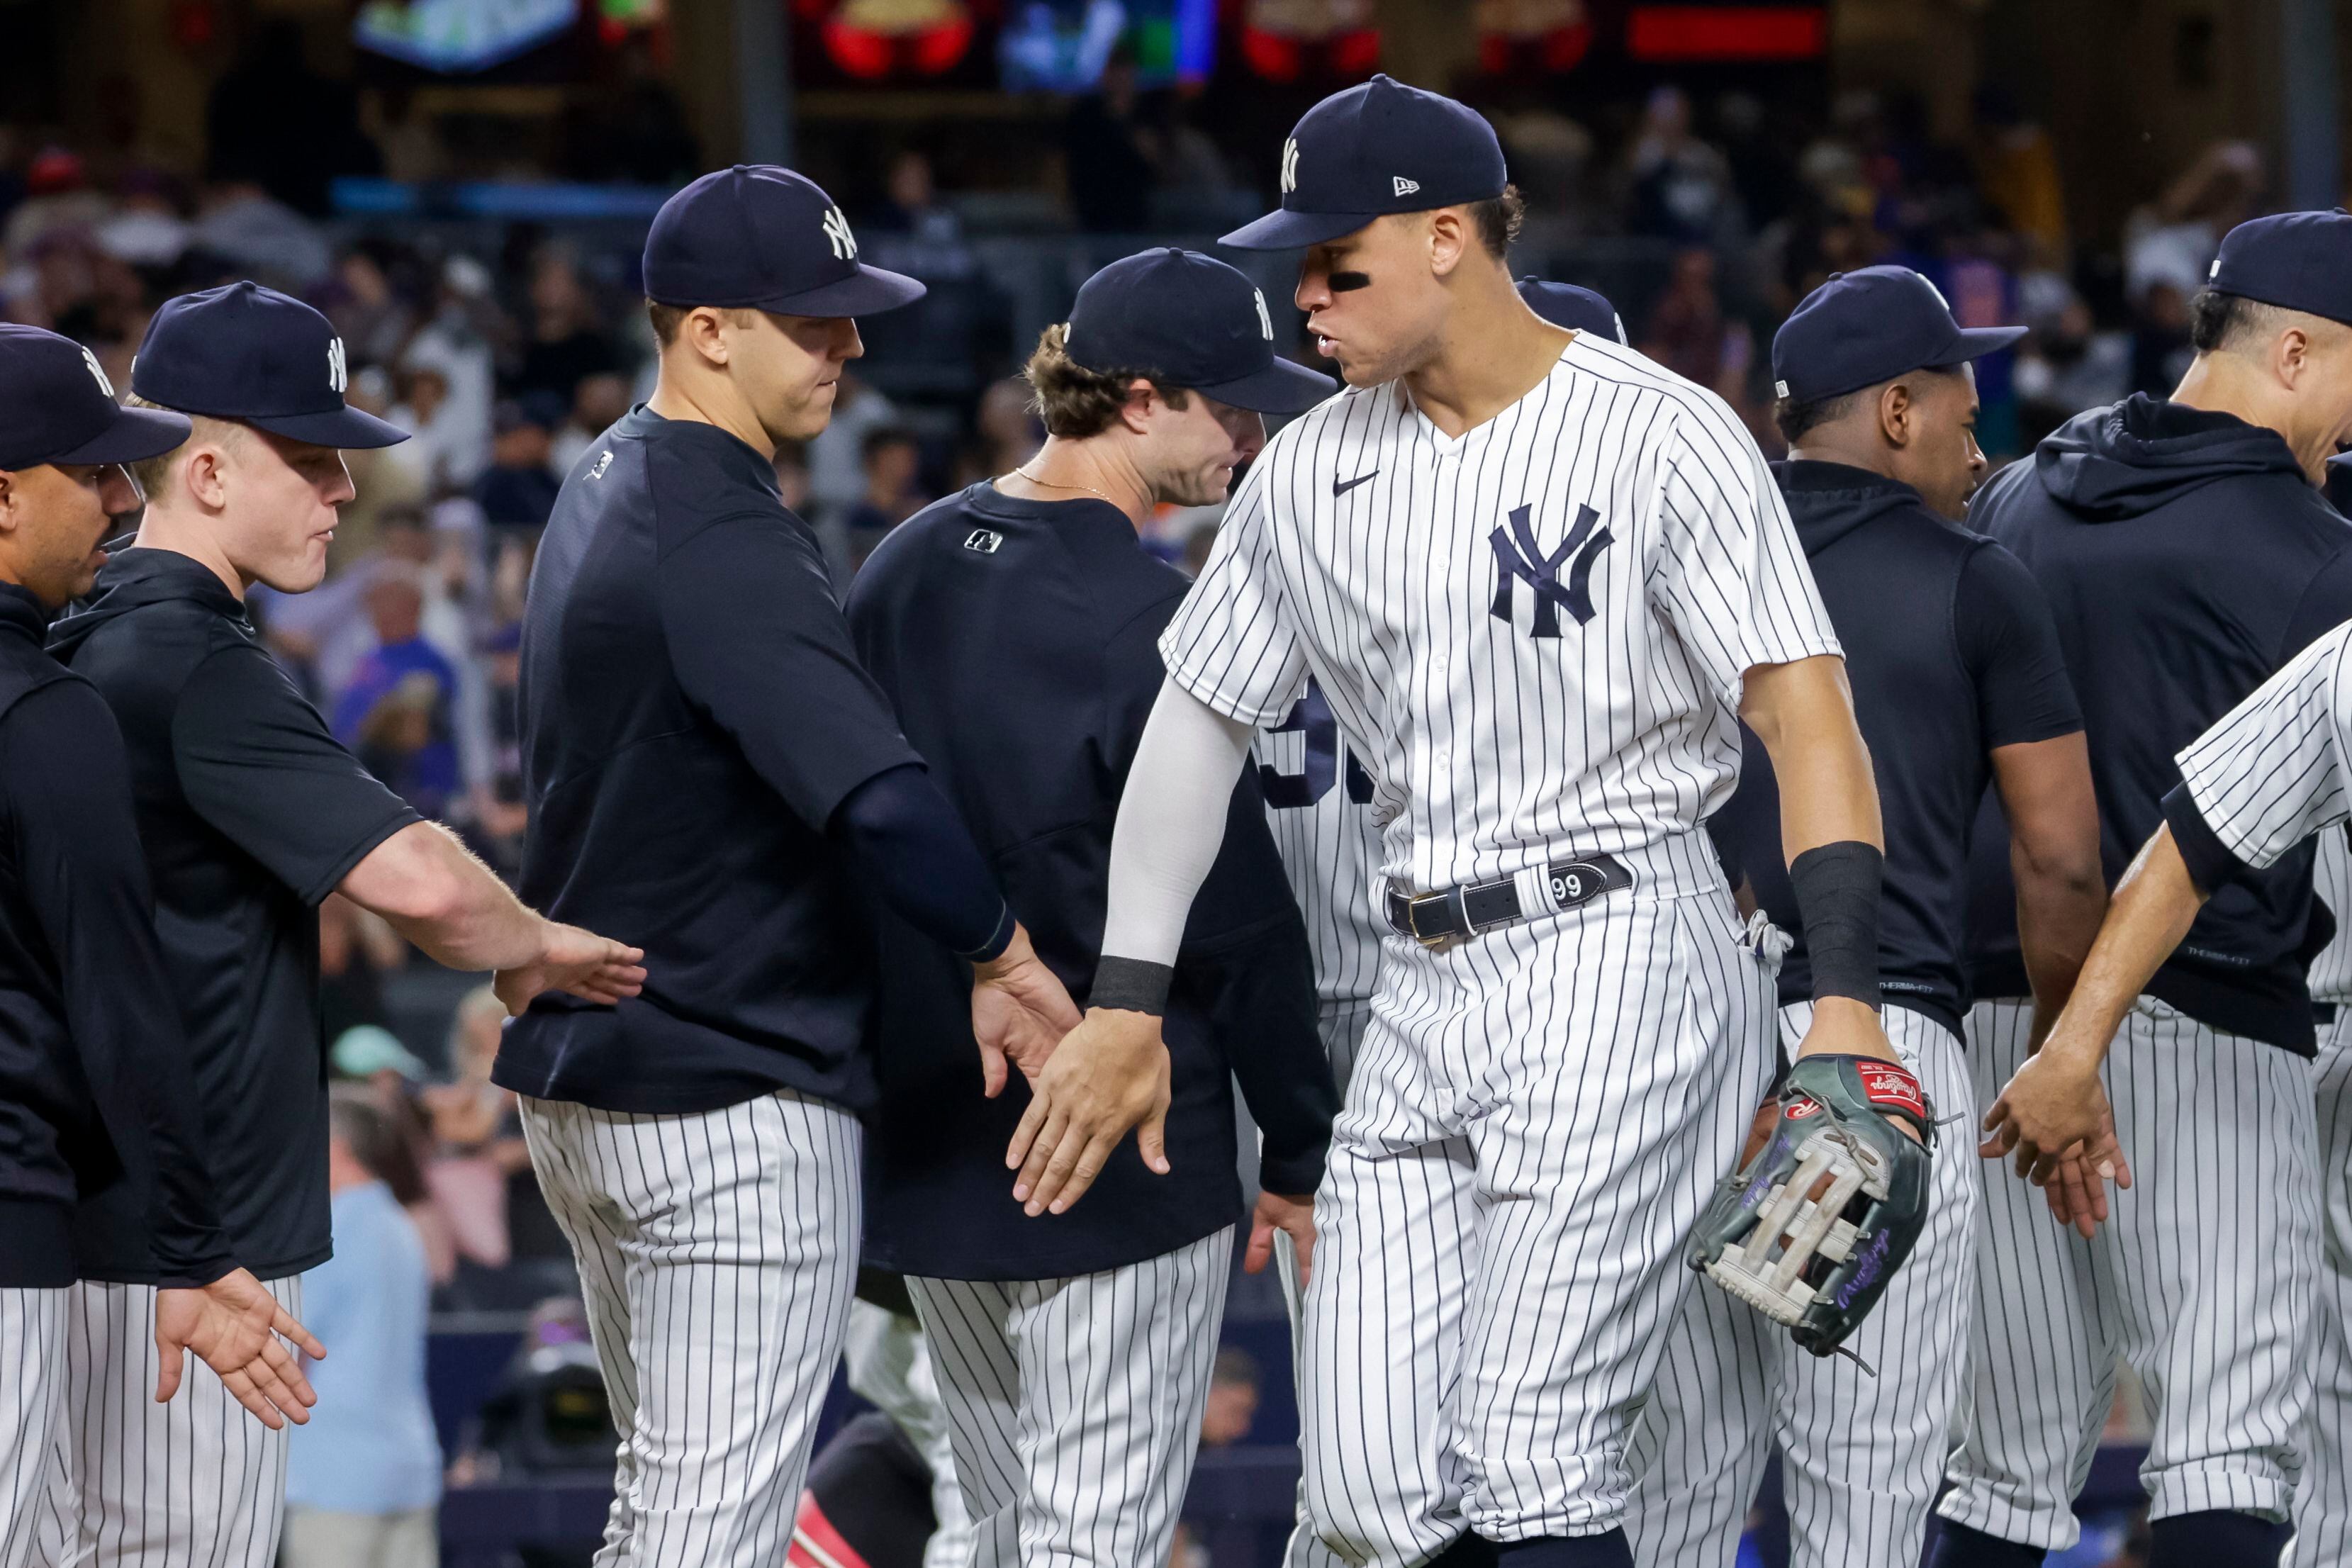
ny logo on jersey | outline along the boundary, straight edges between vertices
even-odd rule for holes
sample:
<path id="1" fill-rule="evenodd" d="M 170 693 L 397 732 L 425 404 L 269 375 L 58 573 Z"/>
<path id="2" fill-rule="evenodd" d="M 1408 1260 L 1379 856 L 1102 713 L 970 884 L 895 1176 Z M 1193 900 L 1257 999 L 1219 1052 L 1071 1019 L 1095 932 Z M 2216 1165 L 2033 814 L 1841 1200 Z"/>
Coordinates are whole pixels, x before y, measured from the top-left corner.
<path id="1" fill-rule="evenodd" d="M 823 220 L 823 229 L 837 259 L 855 260 L 858 247 L 841 208 L 836 205 L 828 209 Z"/>
<path id="2" fill-rule="evenodd" d="M 331 390 L 340 395 L 347 391 L 348 380 L 347 362 L 344 343 L 339 336 L 331 340 L 328 349 L 328 375 Z"/>
<path id="3" fill-rule="evenodd" d="M 1546 554 L 1537 542 L 1531 524 L 1531 507 L 1526 504 L 1509 512 L 1509 528 L 1497 526 L 1489 537 L 1500 574 L 1491 614 L 1507 623 L 1512 620 L 1514 578 L 1525 581 L 1535 593 L 1534 637 L 1555 638 L 1560 635 L 1557 609 L 1564 605 L 1580 626 L 1589 622 L 1596 613 L 1589 591 L 1590 575 L 1601 552 L 1613 542 L 1611 531 L 1599 525 L 1600 516 L 1590 505 L 1580 505 L 1575 523 L 1558 550 Z M 1574 555 L 1567 584 L 1559 582 L 1559 568 Z"/>
<path id="4" fill-rule="evenodd" d="M 1286 142 L 1282 160 L 1279 180 L 1279 192 L 1286 195 L 1296 190 L 1297 182 L 1298 144 L 1293 137 Z"/>

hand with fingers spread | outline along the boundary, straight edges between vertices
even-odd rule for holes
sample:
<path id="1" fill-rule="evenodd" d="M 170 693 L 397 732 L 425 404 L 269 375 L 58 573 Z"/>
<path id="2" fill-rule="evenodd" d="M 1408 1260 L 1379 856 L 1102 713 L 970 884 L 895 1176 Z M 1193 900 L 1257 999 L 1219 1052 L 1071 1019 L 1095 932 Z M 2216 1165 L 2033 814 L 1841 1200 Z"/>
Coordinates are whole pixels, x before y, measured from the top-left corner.
<path id="1" fill-rule="evenodd" d="M 549 990 L 562 991 L 593 1003 L 608 1005 L 640 994 L 646 976 L 642 951 L 573 926 L 552 921 L 541 921 L 540 951 L 525 963 L 498 971 L 494 983 L 496 993 L 511 1015 L 520 1016 L 537 994 Z"/>
<path id="2" fill-rule="evenodd" d="M 2087 1237 L 2107 1215 L 2106 1182 L 2129 1189 L 2133 1177 L 2116 1138 L 2111 1107 L 2100 1079 L 2100 1057 L 2081 1047 L 2063 1018 L 2050 1039 L 2021 1066 L 1983 1118 L 1986 1135 L 1979 1152 L 1986 1158 L 2013 1157 L 2017 1175 L 2046 1189 L 2053 1215 Z"/>
<path id="3" fill-rule="evenodd" d="M 1309 1281 L 1315 1234 L 1313 1194 L 1282 1194 L 1262 1192 L 1255 1205 L 1244 1260 L 1245 1273 L 1262 1273 L 1272 1258 L 1276 1231 L 1291 1236 L 1297 1263 L 1297 1283 L 1302 1293 Z"/>
<path id="4" fill-rule="evenodd" d="M 275 1431 L 289 1421 L 305 1424 L 317 1397 L 286 1341 L 312 1360 L 325 1359 L 326 1350 L 249 1271 L 239 1268 L 200 1289 L 167 1289 L 157 1291 L 154 1336 L 161 1362 L 155 1400 L 166 1404 L 181 1385 L 184 1351 L 193 1351 L 220 1376 L 226 1388 L 255 1417 Z"/>
<path id="5" fill-rule="evenodd" d="M 975 964 L 971 1005 L 973 1031 L 982 1059 L 985 1095 L 992 1100 L 1001 1093 L 1008 1079 L 1008 1062 L 1034 1085 L 1060 1041 L 1081 1023 L 1080 1014 L 1061 981 L 1037 956 L 1025 929 L 1016 925 L 1010 943 L 996 959 Z"/>
<path id="6" fill-rule="evenodd" d="M 1018 1171 L 1013 1194 L 1029 1215 L 1066 1212 L 1087 1192 L 1120 1140 L 1134 1129 L 1144 1164 L 1161 1175 L 1171 1169 L 1164 1152 L 1165 1121 L 1171 1096 L 1170 1063 L 1158 1016 L 1118 1009 L 1093 1008 L 1059 1045 L 1032 1084 L 1033 1097 L 1007 1150 L 1006 1165 Z"/>

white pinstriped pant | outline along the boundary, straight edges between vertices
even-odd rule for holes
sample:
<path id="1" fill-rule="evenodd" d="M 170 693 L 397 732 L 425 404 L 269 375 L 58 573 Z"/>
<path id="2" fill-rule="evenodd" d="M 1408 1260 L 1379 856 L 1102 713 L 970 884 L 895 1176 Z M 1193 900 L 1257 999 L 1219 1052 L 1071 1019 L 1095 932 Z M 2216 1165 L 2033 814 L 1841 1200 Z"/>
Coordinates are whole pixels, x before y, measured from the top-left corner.
<path id="1" fill-rule="evenodd" d="M 58 1427 L 42 1550 L 35 1561 L 66 1568 L 269 1568 L 276 1557 L 284 1518 L 288 1430 L 271 1431 L 250 1415 L 208 1366 L 191 1353 L 184 1357 L 183 1384 L 167 1405 L 152 1398 L 161 1369 L 153 1339 L 156 1291 L 153 1286 L 83 1281 L 67 1292 L 64 1363 L 68 1392 Z M 298 1275 L 264 1282 L 290 1314 L 300 1317 L 301 1279 Z"/>
<path id="2" fill-rule="evenodd" d="M 1100 1568 L 1160 1568 L 1167 1563 L 1194 1456 L 1223 1315 L 1234 1236 L 1231 1225 L 1172 1252 L 1092 1275 L 1037 1281 L 963 1281 L 908 1276 L 907 1283 L 923 1322 L 952 1436 L 955 1472 L 974 1533 L 973 1568 L 1085 1563 Z"/>
<path id="3" fill-rule="evenodd" d="M 1974 1093 L 1960 1040 L 1937 1021 L 1896 1005 L 1881 1013 L 1889 1039 L 1921 1082 L 1939 1123 L 1926 1230 L 1878 1303 L 1847 1343 L 1877 1372 L 1874 1379 L 1845 1359 L 1819 1359 L 1799 1350 L 1783 1329 L 1719 1290 L 1702 1285 L 1687 1300 L 1633 1440 L 1637 1482 L 1625 1525 L 1637 1564 L 1720 1568 L 1732 1563 L 1774 1438 L 1780 1443 L 1791 1526 L 1792 1563 L 1801 1568 L 1918 1568 L 1927 1516 L 1942 1479 L 1966 1360 L 1978 1200 Z M 1811 1022 L 1810 1003 L 1781 1009 L 1781 1034 L 1793 1048 Z"/>
<path id="4" fill-rule="evenodd" d="M 35 1552 L 47 1512 L 57 1432 L 62 1416 L 66 1382 L 63 1373 L 67 1290 L 59 1289 L 0 1288 L 0 1568 L 25 1568 L 37 1561 Z"/>
<path id="5" fill-rule="evenodd" d="M 2319 1339 L 2305 1467 L 2294 1507 L 2295 1537 L 2282 1558 L 2282 1568 L 2352 1568 L 2352 1006 L 2340 1006 L 2335 1022 L 2321 1031 L 2319 1056 L 2313 1065 L 2323 1203 L 2322 1266 L 2318 1293 Z"/>
<path id="6" fill-rule="evenodd" d="M 2070 1503 L 2084 1483 L 2112 1401 L 2118 1361 L 2128 1361 L 2146 1385 L 2155 1423 L 2141 1478 L 2151 1494 L 2150 1519 L 2219 1509 L 2286 1520 L 2300 1477 L 2315 1351 L 2320 1210 L 2311 1066 L 2279 1047 L 2218 1032 L 2146 995 L 2126 1017 L 2108 1058 L 2105 1078 L 2135 1188 L 2110 1194 L 2110 1221 L 2088 1242 L 2052 1220 L 2041 1193 L 1997 1163 L 1985 1162 L 1968 1421 L 1940 1514 L 1997 1538 L 2058 1550 L 2079 1536 Z M 2026 1057 L 2032 1008 L 2022 1002 L 1983 1002 L 1971 1012 L 1969 1038 L 1979 1103 L 1986 1106 Z"/>
<path id="7" fill-rule="evenodd" d="M 788 1090 L 716 1110 L 690 1115 L 630 1115 L 524 1097 L 521 1116 L 540 1184 L 579 1261 L 592 1334 L 619 1432 L 615 1490 L 596 1568 L 765 1568 L 784 1561 L 822 1401 L 843 1346 L 859 1243 L 861 1129 L 848 1111 Z"/>
<path id="8" fill-rule="evenodd" d="M 1769 1071 L 1771 988 L 1709 860 L 1672 896 L 1638 889 L 1432 952 L 1396 937 L 1383 948 L 1381 983 L 1317 1202 L 1317 1258 L 1306 1305 L 1301 1389 L 1307 1507 L 1324 1546 L 1367 1568 L 1415 1568 L 1468 1530 L 1496 1542 L 1599 1533 L 1620 1524 L 1630 1486 L 1625 1439 L 1671 1325 L 1694 1279 L 1680 1256 L 1696 1219 L 1732 1162 Z M 1669 843 L 1648 860 L 1672 876 L 1664 858 L 1685 847 Z"/>

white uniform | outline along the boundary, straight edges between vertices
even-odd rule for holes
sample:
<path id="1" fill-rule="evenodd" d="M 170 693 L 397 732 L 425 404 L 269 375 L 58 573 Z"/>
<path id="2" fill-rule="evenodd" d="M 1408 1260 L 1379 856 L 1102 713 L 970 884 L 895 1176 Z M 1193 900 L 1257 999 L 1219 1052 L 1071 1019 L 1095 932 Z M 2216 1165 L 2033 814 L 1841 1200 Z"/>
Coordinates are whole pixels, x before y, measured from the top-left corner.
<path id="1" fill-rule="evenodd" d="M 1916 1567 L 1950 1447 L 1950 1415 L 1964 1383 L 1979 1179 L 1970 1079 L 1958 1037 L 1923 1012 L 1891 1004 L 1880 1014 L 1890 1042 L 1920 1082 L 1942 1127 L 1935 1152 L 1927 1227 L 1885 1295 L 1846 1344 L 1876 1375 L 1843 1358 L 1817 1358 L 1797 1348 L 1785 1331 L 1719 1290 L 1695 1290 L 1685 1305 L 1633 1439 L 1638 1483 L 1626 1526 L 1638 1564 L 1713 1568 L 1730 1563 L 1774 1443 L 1780 1447 L 1794 1563 L 1801 1568 Z M 1811 1021 L 1811 1003 L 1781 1008 L 1781 1037 L 1791 1055 Z"/>
<path id="2" fill-rule="evenodd" d="M 250 1415 L 213 1370 L 192 1353 L 184 1356 L 183 1384 L 167 1405 L 153 1401 L 161 1367 L 152 1335 L 157 1291 L 153 1286 L 82 1281 L 65 1293 L 63 1362 L 68 1408 L 57 1430 L 42 1542 L 34 1561 L 65 1568 L 268 1568 L 276 1560 L 284 1521 L 288 1428 L 272 1431 Z M 301 1278 L 297 1276 L 263 1282 L 289 1314 L 301 1316 Z"/>
<path id="3" fill-rule="evenodd" d="M 791 1539 L 821 1404 L 846 1331 L 859 1245 L 861 1127 L 851 1112 L 788 1089 L 715 1110 L 686 1115 L 635 1115 L 524 1096 L 520 1112 L 535 1173 L 580 1264 L 586 1313 L 619 1436 L 614 1500 L 594 1563 L 762 1568 L 782 1562 Z"/>
<path id="4" fill-rule="evenodd" d="M 2352 853 L 2344 826 L 2321 830 L 2315 866 L 2315 892 L 2338 922 L 2335 937 L 2311 964 L 2307 979 L 2315 1006 L 2335 1013 L 2320 1024 L 2318 1054 L 2314 1063 L 2317 1142 L 2323 1199 L 2318 1348 L 2303 1484 L 2296 1494 L 2295 1536 L 2284 1562 L 2295 1568 L 2352 1568 Z"/>
<path id="5" fill-rule="evenodd" d="M 2117 1356 L 2129 1360 L 2149 1392 L 2156 1425 L 2142 1477 L 2151 1494 L 2150 1519 L 2218 1509 L 2287 1520 L 2301 1480 L 2315 1359 L 2324 1346 L 2317 1310 L 2321 1208 L 2311 1067 L 2280 1047 L 2210 1029 L 2155 998 L 2142 995 L 2119 1029 L 2105 1069 L 2118 1136 L 2137 1184 L 2111 1196 L 2111 1218 L 2088 1243 L 2053 1222 L 2035 1191 L 1987 1203 L 1986 1258 L 2000 1268 L 1980 1270 L 1971 1431 L 1954 1466 L 1955 1487 L 1939 1510 L 1947 1517 L 2011 1542 L 2060 1548 L 2077 1539 L 2070 1501 L 2084 1478 L 2112 1396 Z M 2352 723 L 2346 626 L 2315 643 L 2177 757 L 2191 799 L 2221 844 L 2257 868 L 2346 816 L 2346 725 Z M 1985 1103 L 2025 1058 L 2029 1010 L 2014 1003 L 1979 1005 L 1970 1040 Z"/>
<path id="6" fill-rule="evenodd" d="M 1160 645 L 1171 679 L 1227 719 L 1259 729 L 1282 720 L 1313 675 L 1371 777 L 1387 881 L 1414 892 L 1507 876 L 1528 910 L 1551 907 L 1542 867 L 1572 853 L 1609 852 L 1632 870 L 1634 888 L 1433 950 L 1391 935 L 1322 1189 L 1302 1368 L 1307 1504 L 1322 1539 L 1353 1563 L 1406 1568 L 1470 1530 L 1501 1542 L 1613 1529 L 1626 1503 L 1626 1429 L 1692 1276 L 1680 1254 L 1694 1221 L 1728 1166 L 1767 1074 L 1772 1003 L 1699 824 L 1730 792 L 1738 767 L 1737 698 L 1745 669 L 1839 650 L 1777 491 L 1750 440 L 1718 400 L 1622 348 L 1580 336 L 1527 396 L 1458 438 L 1437 430 L 1397 384 L 1344 393 L 1280 431 L 1236 495 L 1210 563 Z"/>
<path id="7" fill-rule="evenodd" d="M 58 1529 L 50 1491 L 66 1386 L 63 1365 L 68 1290 L 61 1289 L 0 1288 L 0 1568 L 24 1568 L 45 1560 Z"/>

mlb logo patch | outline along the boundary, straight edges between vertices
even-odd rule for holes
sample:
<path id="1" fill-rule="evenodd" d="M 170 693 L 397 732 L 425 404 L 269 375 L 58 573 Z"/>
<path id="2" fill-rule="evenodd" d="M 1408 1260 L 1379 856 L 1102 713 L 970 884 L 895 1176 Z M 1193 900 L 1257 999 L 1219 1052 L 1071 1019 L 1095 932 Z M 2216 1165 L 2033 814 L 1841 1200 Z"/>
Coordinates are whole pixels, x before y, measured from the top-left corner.
<path id="1" fill-rule="evenodd" d="M 993 554 L 999 550 L 1003 541 L 1001 534 L 993 531 L 982 528 L 973 530 L 962 542 L 962 547 L 968 551 L 986 554 Z"/>

